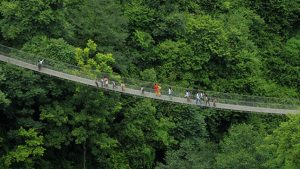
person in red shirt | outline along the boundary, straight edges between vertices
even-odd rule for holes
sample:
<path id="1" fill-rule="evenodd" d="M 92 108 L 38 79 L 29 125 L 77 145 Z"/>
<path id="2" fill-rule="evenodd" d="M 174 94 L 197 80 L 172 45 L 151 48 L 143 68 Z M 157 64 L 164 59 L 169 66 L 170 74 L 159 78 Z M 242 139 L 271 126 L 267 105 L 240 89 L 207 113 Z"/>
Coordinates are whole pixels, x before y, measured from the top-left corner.
<path id="1" fill-rule="evenodd" d="M 159 93 L 158 94 L 159 90 L 159 88 L 158 84 L 155 84 L 154 87 L 154 91 L 156 95 L 157 97 Z"/>

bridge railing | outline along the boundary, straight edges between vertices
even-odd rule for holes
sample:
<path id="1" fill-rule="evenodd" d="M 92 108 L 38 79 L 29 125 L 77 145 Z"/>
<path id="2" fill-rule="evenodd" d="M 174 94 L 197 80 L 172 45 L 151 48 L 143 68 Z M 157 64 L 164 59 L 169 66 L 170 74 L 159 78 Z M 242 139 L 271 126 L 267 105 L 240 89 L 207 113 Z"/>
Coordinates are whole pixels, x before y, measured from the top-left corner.
<path id="1" fill-rule="evenodd" d="M 281 109 L 298 109 L 300 104 L 299 100 L 287 98 L 287 99 L 282 98 L 282 99 L 270 97 L 264 97 L 240 95 L 228 93 L 222 93 L 218 92 L 208 91 L 193 89 L 188 89 L 176 86 L 172 86 L 164 84 L 158 84 L 162 87 L 160 92 L 164 95 L 168 95 L 168 88 L 171 87 L 173 91 L 172 96 L 175 97 L 179 97 L 183 98 L 185 95 L 186 90 L 187 90 L 191 93 L 191 97 L 189 97 L 195 101 L 195 97 L 197 92 L 202 92 L 207 93 L 208 97 L 217 99 L 217 103 L 240 105 L 256 107 L 276 108 Z M 144 87 L 145 91 L 150 92 L 154 92 L 153 85 L 155 84 L 152 82 L 147 82 L 135 79 L 126 79 L 127 84 L 131 84 L 130 87 L 131 88 L 138 90 L 142 87 Z"/>
<path id="2" fill-rule="evenodd" d="M 50 69 L 74 75 L 85 78 L 94 80 L 102 78 L 103 76 L 107 76 L 111 80 L 115 80 L 118 86 L 121 82 L 125 84 L 127 88 L 139 90 L 143 87 L 145 92 L 149 92 L 153 93 L 153 86 L 155 82 L 144 81 L 136 79 L 131 78 L 123 77 L 115 73 L 107 73 L 96 70 L 83 68 L 56 60 L 44 58 L 19 50 L 1 45 L 0 46 L 0 54 L 26 62 L 32 64 L 37 65 L 38 61 L 42 59 L 45 59 L 43 66 Z M 300 104 L 299 99 L 284 98 L 266 97 L 236 94 L 232 93 L 224 93 L 212 91 L 208 91 L 184 88 L 179 86 L 173 86 L 166 84 L 158 83 L 162 87 L 161 92 L 162 95 L 168 95 L 168 88 L 171 87 L 173 91 L 172 96 L 175 97 L 179 97 L 183 98 L 186 90 L 189 90 L 191 94 L 191 99 L 195 99 L 196 92 L 203 92 L 207 94 L 209 98 L 216 98 L 218 103 L 240 105 L 258 107 L 274 108 L 283 109 L 298 109 Z"/>

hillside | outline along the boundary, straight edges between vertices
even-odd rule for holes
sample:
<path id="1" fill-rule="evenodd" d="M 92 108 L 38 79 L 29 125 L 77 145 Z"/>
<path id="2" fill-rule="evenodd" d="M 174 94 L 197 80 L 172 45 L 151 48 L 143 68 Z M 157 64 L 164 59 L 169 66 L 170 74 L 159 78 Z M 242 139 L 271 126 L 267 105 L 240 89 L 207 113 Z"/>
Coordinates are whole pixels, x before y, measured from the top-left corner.
<path id="1" fill-rule="evenodd" d="M 195 91 L 208 91 L 280 98 L 285 99 L 292 98 L 300 100 L 300 3 L 294 0 L 284 1 L 217 0 L 207 1 L 190 0 L 172 1 L 126 0 L 72 0 L 49 1 L 37 0 L 0 0 L 0 44 L 18 49 L 36 57 L 76 65 L 89 76 L 102 76 L 101 72 L 115 75 L 116 80 L 121 77 L 177 86 Z M 297 169 L 300 165 L 299 161 L 300 115 L 292 115 L 252 114 L 214 109 L 200 109 L 196 107 L 130 96 L 95 88 L 45 75 L 0 62 L 0 168 L 7 169 L 41 168 L 46 169 L 131 169 L 150 168 L 163 169 L 227 169 L 254 168 L 258 169 L 281 168 Z M 166 93 L 169 86 L 162 85 L 162 90 Z"/>

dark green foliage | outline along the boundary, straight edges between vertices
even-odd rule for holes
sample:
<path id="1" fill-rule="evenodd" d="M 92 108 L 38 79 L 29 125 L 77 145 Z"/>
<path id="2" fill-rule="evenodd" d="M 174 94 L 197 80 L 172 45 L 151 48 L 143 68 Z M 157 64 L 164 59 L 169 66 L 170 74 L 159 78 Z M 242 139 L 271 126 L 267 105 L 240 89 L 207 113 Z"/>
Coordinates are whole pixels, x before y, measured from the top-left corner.
<path id="1" fill-rule="evenodd" d="M 269 24 L 269 28 L 276 33 L 279 33 L 288 34 L 288 31 L 292 30 L 294 25 L 295 27 L 298 23 L 299 25 L 300 7 L 300 3 L 297 1 L 284 1 L 268 0 L 264 1 L 260 0 L 257 0 L 253 1 L 249 1 L 249 6 L 256 10 L 259 15 Z"/>
<path id="2" fill-rule="evenodd" d="M 216 168 L 221 169 L 230 169 L 251 168 L 260 168 L 260 163 L 259 156 L 256 152 L 256 145 L 262 142 L 263 136 L 259 133 L 254 130 L 252 125 L 241 124 L 239 125 L 235 125 L 231 127 L 229 131 L 229 135 L 224 138 L 220 145 L 221 151 L 216 157 Z"/>
<path id="3" fill-rule="evenodd" d="M 45 36 L 36 36 L 31 39 L 31 40 L 24 44 L 22 50 L 26 52 L 33 53 L 37 57 L 46 59 L 45 62 L 47 62 L 47 59 L 57 60 L 55 61 L 62 62 L 72 64 L 76 64 L 74 55 L 75 49 L 74 47 L 70 45 L 63 39 L 54 39 L 48 38 Z"/>
<path id="4" fill-rule="evenodd" d="M 166 154 L 166 164 L 160 164 L 155 168 L 158 169 L 212 169 L 215 167 L 213 166 L 215 159 L 214 161 L 216 150 L 216 145 L 209 143 L 205 142 L 205 141 L 198 138 L 193 138 L 182 141 L 178 150 L 169 150 Z"/>
<path id="5" fill-rule="evenodd" d="M 43 148 L 43 136 L 38 136 L 38 132 L 37 132 L 32 128 L 28 130 L 28 131 L 21 127 L 18 131 L 18 136 L 22 138 L 24 138 L 23 144 L 19 145 L 18 145 L 11 151 L 7 153 L 7 154 L 0 158 L 1 163 L 0 164 L 1 168 L 24 168 L 33 169 L 35 165 L 36 161 L 38 161 L 40 157 L 44 155 L 45 148 Z"/>
<path id="6" fill-rule="evenodd" d="M 117 1 L 105 0 L 84 0 L 74 8 L 67 8 L 67 19 L 74 27 L 74 36 L 71 41 L 76 44 L 81 46 L 85 45 L 86 41 L 91 38 L 98 44 L 101 51 L 110 52 L 122 50 L 121 48 L 124 47 L 125 39 L 127 36 L 127 32 L 126 28 L 127 22 L 127 18 L 122 15 L 122 11 L 120 6 Z"/>
<path id="7" fill-rule="evenodd" d="M 73 26 L 73 36 L 67 39 L 70 43 L 75 45 L 81 47 L 85 46 L 86 42 L 90 39 L 94 40 L 97 45 L 98 43 L 97 51 L 108 53 L 106 52 L 113 53 L 116 60 L 117 64 L 113 66 L 114 70 L 125 72 L 128 67 L 131 60 L 126 58 L 125 56 L 128 49 L 125 44 L 126 44 L 126 38 L 128 37 L 128 33 L 127 26 L 128 20 L 123 13 L 124 11 L 118 1 L 106 0 L 85 0 L 80 3 L 71 7 L 66 9 L 67 17 L 68 22 Z"/>
<path id="8" fill-rule="evenodd" d="M 165 103 L 159 105 L 159 109 L 158 110 L 161 116 L 166 116 L 170 118 L 172 122 L 174 122 L 176 126 L 177 127 L 172 130 L 172 133 L 177 141 L 181 142 L 182 141 L 188 138 L 194 137 L 201 138 L 206 138 L 207 136 L 206 126 L 205 119 L 204 111 L 198 108 L 196 108 L 185 106 L 170 104 L 165 104 Z"/>
<path id="9" fill-rule="evenodd" d="M 5 106 L 6 106 L 10 104 L 10 100 L 7 99 L 5 94 L 0 90 L 0 105 L 2 109 L 4 105 Z M 4 74 L 3 70 L 2 69 L 1 67 L 0 69 L 0 81 L 2 81 L 6 80 Z"/>
<path id="10" fill-rule="evenodd" d="M 267 60 L 268 66 L 271 71 L 269 73 L 270 77 L 281 84 L 288 87 L 297 89 L 299 95 L 300 91 L 300 33 L 297 33 L 294 37 L 290 38 L 284 45 L 284 46 L 281 52 L 274 57 Z"/>
<path id="11" fill-rule="evenodd" d="M 266 168 L 272 169 L 279 168 L 287 168 L 294 169 L 298 168 L 300 164 L 298 158 L 299 160 L 299 136 L 300 132 L 299 125 L 300 119 L 298 114 L 294 116 L 289 116 L 289 120 L 280 124 L 280 127 L 273 131 L 273 133 L 265 137 L 263 144 L 258 147 L 258 151 L 266 162 L 262 165 Z"/>
<path id="12" fill-rule="evenodd" d="M 16 42 L 25 42 L 35 35 L 45 34 L 54 37 L 61 37 L 59 36 L 67 37 L 71 34 L 70 29 L 70 25 L 66 19 L 64 10 L 66 6 L 68 6 L 70 2 L 65 0 L 57 1 L 52 1 L 32 0 L 24 1 L 20 0 L 14 1 L 2 0 L 0 7 L 0 12 L 1 20 L 0 18 L 1 31 L 4 38 L 8 40 L 13 40 Z"/>
<path id="13" fill-rule="evenodd" d="M 157 116 L 156 110 L 148 99 L 143 101 L 139 101 L 134 105 L 130 108 L 124 112 L 124 119 L 117 126 L 116 130 L 118 139 L 122 145 L 124 151 L 126 151 L 126 155 L 132 168 L 153 168 L 154 164 L 155 154 L 157 150 L 163 149 L 168 146 L 175 142 L 172 136 L 170 136 L 169 131 L 176 126 L 169 118 L 165 117 L 161 117 Z"/>
<path id="14" fill-rule="evenodd" d="M 118 103 L 111 100 L 104 103 L 103 99 L 106 100 L 102 92 L 99 92 L 81 87 L 78 87 L 72 98 L 69 98 L 59 103 L 56 102 L 51 105 L 41 107 L 41 120 L 42 120 L 49 125 L 45 129 L 45 144 L 48 148 L 49 151 L 62 150 L 67 146 L 74 146 L 79 148 L 74 152 L 81 153 L 83 158 L 87 150 L 90 156 L 98 156 L 98 160 L 87 160 L 87 166 L 91 165 L 94 162 L 99 162 L 107 160 L 105 156 L 111 155 L 114 148 L 118 147 L 118 141 L 110 137 L 106 132 L 110 128 L 108 124 L 113 120 L 114 114 L 120 107 Z M 62 157 L 68 159 L 68 155 Z M 112 99 L 117 96 L 111 95 Z"/>

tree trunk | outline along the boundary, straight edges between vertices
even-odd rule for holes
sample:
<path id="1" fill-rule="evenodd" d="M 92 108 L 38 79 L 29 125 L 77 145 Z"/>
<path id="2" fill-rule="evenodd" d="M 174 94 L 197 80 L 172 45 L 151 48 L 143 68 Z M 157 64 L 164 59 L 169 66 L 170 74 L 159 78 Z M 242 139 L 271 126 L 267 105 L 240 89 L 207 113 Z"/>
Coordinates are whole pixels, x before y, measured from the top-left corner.
<path id="1" fill-rule="evenodd" d="M 86 169 L 86 142 L 84 142 L 83 145 L 83 169 Z"/>

